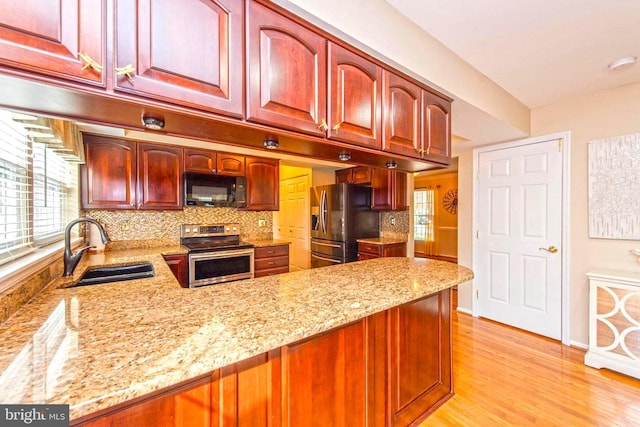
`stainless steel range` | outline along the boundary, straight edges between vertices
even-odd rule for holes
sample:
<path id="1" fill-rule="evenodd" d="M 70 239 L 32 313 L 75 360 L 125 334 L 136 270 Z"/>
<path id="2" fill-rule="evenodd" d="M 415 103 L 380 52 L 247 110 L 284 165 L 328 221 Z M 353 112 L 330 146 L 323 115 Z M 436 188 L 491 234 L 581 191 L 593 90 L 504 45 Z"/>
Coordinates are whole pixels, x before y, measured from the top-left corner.
<path id="1" fill-rule="evenodd" d="M 181 229 L 181 244 L 189 250 L 189 287 L 195 287 L 221 283 L 254 277 L 254 252 L 253 245 L 240 240 L 240 229 L 239 224 L 233 223 L 225 224 L 182 224 Z"/>

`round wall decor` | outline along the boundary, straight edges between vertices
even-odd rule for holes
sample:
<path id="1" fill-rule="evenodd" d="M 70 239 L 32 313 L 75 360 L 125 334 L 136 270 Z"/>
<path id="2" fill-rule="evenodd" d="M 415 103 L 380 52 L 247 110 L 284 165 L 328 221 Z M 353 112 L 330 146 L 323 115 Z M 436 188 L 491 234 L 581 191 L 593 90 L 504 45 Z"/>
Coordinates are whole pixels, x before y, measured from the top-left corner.
<path id="1" fill-rule="evenodd" d="M 457 189 L 449 189 L 445 194 L 443 198 L 443 206 L 446 211 L 455 216 L 457 213 L 458 198 Z"/>

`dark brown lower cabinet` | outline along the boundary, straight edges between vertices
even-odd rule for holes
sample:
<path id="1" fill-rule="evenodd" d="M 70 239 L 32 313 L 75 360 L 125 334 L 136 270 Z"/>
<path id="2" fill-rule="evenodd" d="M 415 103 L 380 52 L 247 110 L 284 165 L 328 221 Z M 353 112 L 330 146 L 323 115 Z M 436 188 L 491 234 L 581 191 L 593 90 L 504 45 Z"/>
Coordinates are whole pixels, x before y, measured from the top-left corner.
<path id="1" fill-rule="evenodd" d="M 165 261 L 180 284 L 184 288 L 189 288 L 188 265 L 188 258 L 187 254 L 171 254 L 169 255 L 164 255 Z"/>
<path id="2" fill-rule="evenodd" d="M 353 324 L 283 348 L 283 369 L 285 376 L 283 384 L 283 407 L 287 420 L 282 425 L 295 426 L 337 426 L 366 425 L 367 371 L 366 355 L 367 357 L 366 319 Z"/>
<path id="3" fill-rule="evenodd" d="M 148 395 L 72 422 L 71 424 L 95 427 L 110 426 L 269 426 L 401 426 L 416 425 L 452 396 L 450 294 L 448 289 L 431 296 L 384 311 L 355 322 L 214 371 L 211 375 Z"/>
<path id="4" fill-rule="evenodd" d="M 212 416 L 215 416 L 212 405 L 212 378 L 208 376 L 162 392 L 153 394 L 119 405 L 112 410 L 108 409 L 99 413 L 96 417 L 84 417 L 87 421 L 71 421 L 70 426 L 81 425 L 87 427 L 115 427 L 119 426 L 154 427 L 211 427 Z"/>

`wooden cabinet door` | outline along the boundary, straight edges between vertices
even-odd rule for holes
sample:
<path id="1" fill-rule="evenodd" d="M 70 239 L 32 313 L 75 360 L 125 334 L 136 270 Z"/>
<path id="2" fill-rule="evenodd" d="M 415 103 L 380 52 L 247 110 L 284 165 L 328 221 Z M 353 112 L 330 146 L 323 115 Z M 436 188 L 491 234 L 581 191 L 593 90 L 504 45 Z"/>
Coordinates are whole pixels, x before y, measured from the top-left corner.
<path id="1" fill-rule="evenodd" d="M 105 66 L 106 50 L 106 0 L 22 0 L 18 2 L 11 0 L 0 0 L 0 64 L 4 66 L 15 67 L 39 73 L 104 87 L 106 83 L 105 72 L 86 66 L 87 62 L 81 58 L 81 54 L 91 58 L 98 65 Z"/>
<path id="2" fill-rule="evenodd" d="M 134 142 L 90 135 L 84 135 L 85 153 L 86 164 L 81 166 L 81 182 L 82 188 L 81 205 L 83 209 L 136 209 L 136 143 Z"/>
<path id="3" fill-rule="evenodd" d="M 370 184 L 372 177 L 372 168 L 368 167 L 354 167 L 352 175 L 352 183 L 357 184 Z"/>
<path id="4" fill-rule="evenodd" d="M 248 50 L 247 65 L 247 94 L 248 104 L 247 119 L 253 121 L 322 136 L 326 133 L 318 127 L 326 116 L 326 41 L 323 37 L 254 1 L 248 3 L 247 35 Z"/>
<path id="5" fill-rule="evenodd" d="M 364 319 L 348 326 L 337 329 L 301 342 L 283 347 L 282 357 L 283 363 L 283 414 L 287 414 L 289 426 L 362 426 L 367 425 L 367 329 Z"/>
<path id="6" fill-rule="evenodd" d="M 247 210 L 279 210 L 279 160 L 251 157 L 246 157 L 246 164 Z"/>
<path id="7" fill-rule="evenodd" d="M 347 168 L 345 169 L 336 170 L 335 173 L 335 177 L 336 181 L 335 181 L 337 184 L 342 183 L 352 183 L 353 179 L 353 168 Z"/>
<path id="8" fill-rule="evenodd" d="M 187 254 L 173 254 L 171 255 L 165 255 L 164 257 L 165 261 L 180 284 L 184 288 L 188 288 L 188 258 Z"/>
<path id="9" fill-rule="evenodd" d="M 407 175 L 405 172 L 393 171 L 392 174 L 393 183 L 392 181 L 393 189 L 393 210 L 405 210 L 408 208 L 407 197 Z"/>
<path id="10" fill-rule="evenodd" d="M 227 153 L 217 153 L 216 170 L 218 175 L 235 176 L 245 176 L 245 157 L 240 155 L 236 155 Z"/>
<path id="11" fill-rule="evenodd" d="M 450 113 L 451 103 L 442 98 L 423 90 L 423 108 L 424 158 L 428 160 L 445 164 L 450 164 L 451 148 L 450 134 L 451 120 L 451 115 Z"/>
<path id="12" fill-rule="evenodd" d="M 372 183 L 371 209 L 376 210 L 393 210 L 394 203 L 392 183 L 392 171 L 377 168 L 373 170 Z"/>
<path id="13" fill-rule="evenodd" d="M 328 129 L 326 134 L 329 138 L 371 148 L 381 149 L 381 103 L 382 73 L 380 67 L 352 52 L 329 41 L 328 45 L 329 89 Z"/>
<path id="14" fill-rule="evenodd" d="M 392 425 L 403 426 L 409 425 L 424 413 L 448 398 L 452 393 L 450 306 L 450 289 L 412 303 L 405 304 L 390 310 L 390 349 L 389 353 L 390 409 Z"/>
<path id="15" fill-rule="evenodd" d="M 216 174 L 216 152 L 208 150 L 188 149 L 184 148 L 184 171 L 189 172 L 207 174 Z"/>
<path id="16" fill-rule="evenodd" d="M 116 90 L 132 93 L 190 107 L 239 117 L 243 117 L 243 60 L 243 0 L 234 0 L 116 0 L 116 68 L 132 67 L 130 78 L 125 75 L 114 75 L 114 85 Z"/>
<path id="17" fill-rule="evenodd" d="M 214 373 L 213 390 L 213 397 L 214 413 L 211 426 L 215 427 L 238 426 L 281 426 L 281 375 L 280 350 L 276 349 L 222 368 Z"/>
<path id="18" fill-rule="evenodd" d="M 383 73 L 383 125 L 384 129 L 383 142 L 383 150 L 420 159 L 422 151 L 422 141 L 420 121 L 421 88 L 414 84 L 386 70 Z"/>
<path id="19" fill-rule="evenodd" d="M 373 173 L 371 187 L 372 185 L 372 210 L 379 210 L 387 211 L 396 210 L 407 210 L 407 198 L 406 194 L 407 182 L 407 178 L 406 173 L 397 171 L 374 168 Z"/>
<path id="20" fill-rule="evenodd" d="M 75 426 L 90 427 L 131 426 L 149 427 L 153 426 L 196 427 L 210 427 L 212 422 L 212 382 L 210 376 L 183 386 L 159 393 L 154 396 L 101 417 L 81 423 L 71 423 Z"/>
<path id="21" fill-rule="evenodd" d="M 182 180 L 183 168 L 182 149 L 178 147 L 166 146 L 142 143 L 138 143 L 138 209 L 182 209 L 182 195 L 183 189 Z"/>

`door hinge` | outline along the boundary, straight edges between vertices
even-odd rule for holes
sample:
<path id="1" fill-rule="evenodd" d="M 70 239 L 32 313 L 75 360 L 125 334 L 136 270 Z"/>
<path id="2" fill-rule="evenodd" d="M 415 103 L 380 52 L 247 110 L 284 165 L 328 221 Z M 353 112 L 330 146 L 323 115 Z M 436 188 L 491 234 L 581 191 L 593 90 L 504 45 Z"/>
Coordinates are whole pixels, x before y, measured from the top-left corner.
<path id="1" fill-rule="evenodd" d="M 479 299 L 479 290 L 476 290 L 476 299 Z"/>
<path id="2" fill-rule="evenodd" d="M 562 139 L 559 139 L 558 142 L 558 151 L 561 152 L 562 152 Z"/>
<path id="3" fill-rule="evenodd" d="M 479 239 L 479 230 L 477 230 L 476 233 L 476 239 Z"/>
<path id="4" fill-rule="evenodd" d="M 476 175 L 476 179 L 479 180 L 480 178 L 480 171 L 478 170 Z"/>

